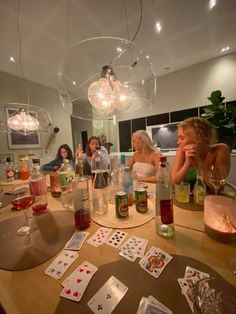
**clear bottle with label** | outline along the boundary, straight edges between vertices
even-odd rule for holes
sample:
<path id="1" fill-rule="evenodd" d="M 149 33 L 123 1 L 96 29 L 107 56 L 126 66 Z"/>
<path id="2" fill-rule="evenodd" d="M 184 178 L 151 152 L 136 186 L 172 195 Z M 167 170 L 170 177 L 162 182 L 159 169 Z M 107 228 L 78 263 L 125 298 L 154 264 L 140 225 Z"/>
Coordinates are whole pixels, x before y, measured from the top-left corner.
<path id="1" fill-rule="evenodd" d="M 59 182 L 61 190 L 61 200 L 64 207 L 66 207 L 66 208 L 71 206 L 73 201 L 72 188 L 72 184 L 75 179 L 75 172 L 73 166 L 70 164 L 68 159 L 64 159 L 63 163 L 58 172 L 59 174 Z"/>
<path id="2" fill-rule="evenodd" d="M 24 158 L 22 158 L 21 160 L 20 158 L 19 167 L 19 179 L 24 180 L 28 180 L 29 178 L 29 167 L 28 160 Z"/>
<path id="3" fill-rule="evenodd" d="M 7 157 L 6 160 L 6 167 L 5 165 L 6 177 L 7 181 L 13 181 L 14 179 L 14 167 L 13 163 L 10 158 L 11 157 Z"/>
<path id="4" fill-rule="evenodd" d="M 81 179 L 85 179 L 84 174 L 83 165 L 82 152 L 83 152 L 80 144 L 79 143 L 77 150 L 75 161 L 75 172 L 76 178 Z"/>
<path id="5" fill-rule="evenodd" d="M 156 233 L 164 237 L 168 238 L 173 236 L 175 230 L 174 225 L 173 204 L 172 191 L 171 178 L 170 174 L 168 170 L 167 162 L 167 158 L 164 156 L 160 156 L 160 162 L 159 169 L 157 174 L 156 191 Z"/>
<path id="6" fill-rule="evenodd" d="M 198 205 L 204 205 L 204 199 L 206 195 L 206 186 L 203 179 L 202 170 L 200 169 L 198 169 L 197 174 L 197 178 L 194 187 L 193 191 L 194 197 L 194 203 Z"/>
<path id="7" fill-rule="evenodd" d="M 88 183 L 88 179 L 82 179 L 84 180 L 76 179 L 77 180 L 73 182 L 73 193 L 74 211 L 75 225 L 78 230 L 82 230 L 88 228 L 91 222 L 90 216 L 89 195 Z"/>
<path id="8" fill-rule="evenodd" d="M 48 200 L 47 199 L 47 192 L 46 177 L 41 173 L 40 168 L 39 162 L 34 162 L 34 164 L 32 170 L 31 178 L 29 184 L 30 190 L 30 194 L 36 196 L 35 200 L 32 206 L 32 210 L 35 214 L 39 214 L 43 212 L 47 209 Z"/>

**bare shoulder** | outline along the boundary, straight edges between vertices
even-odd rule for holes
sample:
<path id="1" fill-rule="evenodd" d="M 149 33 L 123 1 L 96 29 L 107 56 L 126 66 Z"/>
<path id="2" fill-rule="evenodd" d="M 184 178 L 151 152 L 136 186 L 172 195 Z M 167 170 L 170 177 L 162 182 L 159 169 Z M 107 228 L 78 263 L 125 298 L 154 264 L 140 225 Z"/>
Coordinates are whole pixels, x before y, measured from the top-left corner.
<path id="1" fill-rule="evenodd" d="M 228 145 L 224 143 L 218 143 L 216 144 L 211 146 L 210 148 L 210 152 L 213 154 L 223 153 L 226 154 L 230 154 L 230 149 Z"/>

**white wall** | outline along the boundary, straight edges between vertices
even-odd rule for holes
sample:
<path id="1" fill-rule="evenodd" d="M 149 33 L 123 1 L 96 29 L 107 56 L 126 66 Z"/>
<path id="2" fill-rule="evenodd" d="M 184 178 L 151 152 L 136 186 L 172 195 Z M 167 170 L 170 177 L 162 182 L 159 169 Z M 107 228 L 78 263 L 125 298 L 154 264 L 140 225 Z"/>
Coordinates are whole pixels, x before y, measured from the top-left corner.
<path id="1" fill-rule="evenodd" d="M 69 114 L 63 110 L 57 91 L 51 88 L 29 81 L 28 82 L 30 97 L 30 103 L 37 106 L 45 108 L 49 111 L 52 117 L 53 127 L 57 125 L 60 129 L 60 131 L 56 136 L 49 148 L 49 152 L 45 153 L 45 146 L 51 133 L 41 132 L 42 149 L 18 150 L 9 150 L 6 133 L 0 132 L 0 154 L 13 153 L 16 159 L 20 153 L 34 153 L 43 158 L 42 163 L 45 160 L 50 160 L 55 157 L 58 147 L 62 144 L 66 143 L 72 148 L 72 136 L 70 118 Z M 0 71 L 0 110 L 2 111 L 7 103 L 27 103 L 27 95 L 25 82 L 20 78 Z"/>

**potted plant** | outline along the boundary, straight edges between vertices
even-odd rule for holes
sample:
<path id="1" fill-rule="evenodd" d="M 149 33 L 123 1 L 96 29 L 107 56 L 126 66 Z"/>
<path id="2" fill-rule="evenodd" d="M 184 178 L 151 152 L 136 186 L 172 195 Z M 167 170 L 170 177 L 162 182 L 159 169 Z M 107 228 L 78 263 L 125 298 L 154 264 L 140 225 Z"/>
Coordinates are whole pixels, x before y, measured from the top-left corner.
<path id="1" fill-rule="evenodd" d="M 219 90 L 214 90 L 208 98 L 211 102 L 211 104 L 204 107 L 203 109 L 204 113 L 200 115 L 207 119 L 216 129 L 219 142 L 223 142 L 229 145 L 231 150 L 235 147 L 236 143 L 236 104 L 227 104 L 223 103 L 225 97 L 222 96 L 222 92 Z"/>

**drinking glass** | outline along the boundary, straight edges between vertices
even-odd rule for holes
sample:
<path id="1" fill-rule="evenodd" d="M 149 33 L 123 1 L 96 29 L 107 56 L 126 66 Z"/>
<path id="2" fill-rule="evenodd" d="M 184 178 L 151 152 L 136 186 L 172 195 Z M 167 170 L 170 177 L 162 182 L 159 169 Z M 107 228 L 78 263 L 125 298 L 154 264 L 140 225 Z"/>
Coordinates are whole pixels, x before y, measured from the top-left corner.
<path id="1" fill-rule="evenodd" d="M 227 176 L 225 167 L 223 165 L 219 166 L 215 167 L 217 166 L 212 165 L 209 171 L 209 180 L 210 184 L 214 187 L 215 194 L 218 195 L 219 193 L 220 188 L 221 188 L 225 185 L 225 181 Z"/>
<path id="2" fill-rule="evenodd" d="M 18 197 L 13 200 L 12 199 L 12 204 L 16 209 L 24 211 L 25 223 L 21 228 L 17 230 L 17 235 L 23 236 L 28 235 L 34 231 L 35 231 L 35 228 L 33 228 L 29 225 L 28 214 L 28 210 L 29 208 L 33 203 L 35 199 L 35 196 L 33 195 L 30 195 L 26 196 L 22 196 Z"/>

